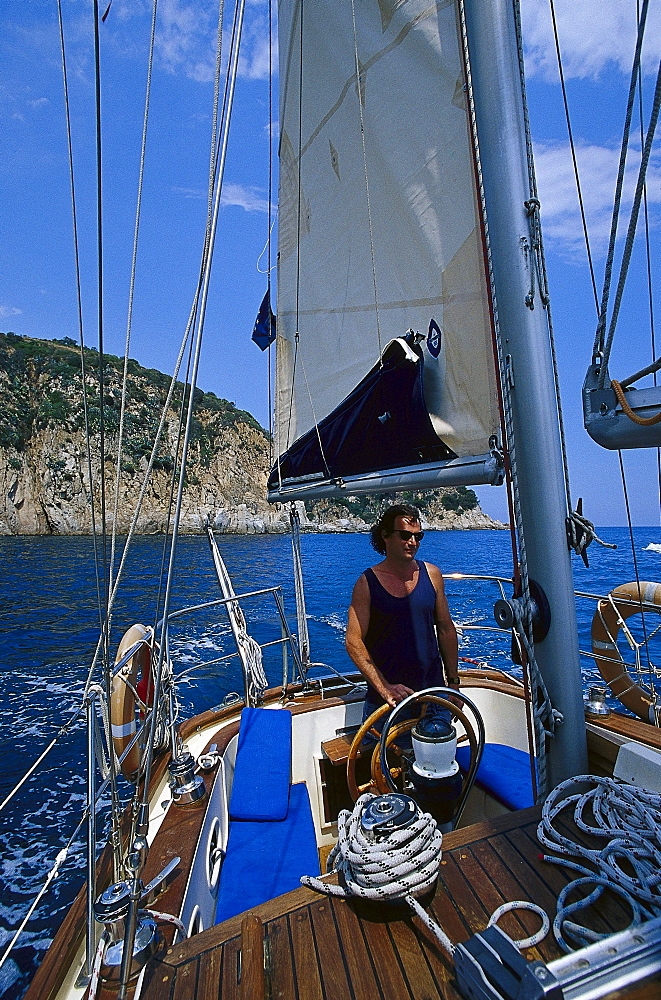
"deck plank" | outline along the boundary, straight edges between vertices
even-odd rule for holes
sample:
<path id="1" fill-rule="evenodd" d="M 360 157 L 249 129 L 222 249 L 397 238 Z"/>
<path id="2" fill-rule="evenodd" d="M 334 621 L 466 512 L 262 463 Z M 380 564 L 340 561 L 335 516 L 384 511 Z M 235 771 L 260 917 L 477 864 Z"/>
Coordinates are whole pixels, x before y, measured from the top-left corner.
<path id="1" fill-rule="evenodd" d="M 352 1000 L 353 996 L 347 977 L 347 973 L 343 957 L 343 947 L 340 939 L 331 904 L 329 900 L 324 899 L 310 906 L 313 928 L 318 954 L 324 957 L 320 963 L 320 970 L 326 998 L 331 997 L 335 1000 Z"/>
<path id="2" fill-rule="evenodd" d="M 295 979 L 297 987 L 298 1000 L 324 1000 L 318 958 L 312 928 L 312 921 L 310 911 L 311 907 L 306 907 L 288 916 L 293 956 L 296 972 Z"/>
<path id="3" fill-rule="evenodd" d="M 302 888 L 254 909 L 264 922 L 267 962 L 268 1000 L 459 1000 L 452 961 L 427 930 L 403 908 L 323 896 Z M 557 893 L 570 876 L 564 869 L 543 861 L 535 834 L 540 811 L 534 808 L 449 834 L 445 839 L 438 883 L 433 899 L 423 901 L 453 942 L 460 942 L 484 928 L 495 907 L 510 899 L 528 899 L 539 903 L 553 917 Z M 240 946 L 240 916 L 169 949 L 157 962 L 143 1000 L 238 1000 L 237 953 Z M 519 913 L 502 918 L 501 927 L 518 938 L 537 930 L 540 920 L 535 914 Z M 661 976 L 652 981 L 627 989 L 626 1000 L 657 1000 Z M 560 956 L 560 949 L 551 935 L 536 949 L 527 950 L 526 957 L 549 961 Z M 604 926 L 621 917 L 623 909 L 616 901 L 605 911 Z"/>
<path id="4" fill-rule="evenodd" d="M 212 1000 L 219 1000 L 223 953 L 223 948 L 219 947 L 202 953 L 199 958 L 197 984 L 198 996 Z"/>
<path id="5" fill-rule="evenodd" d="M 374 960 L 377 977 L 381 990 L 381 995 L 389 1000 L 410 1000 L 411 995 L 408 984 L 401 968 L 397 951 L 395 947 L 386 922 L 369 921 L 365 920 L 362 925 L 367 947 Z"/>
<path id="6" fill-rule="evenodd" d="M 428 957 L 421 941 L 421 936 L 413 926 L 411 920 L 393 922 L 388 929 L 396 952 L 409 988 L 410 996 L 415 1000 L 430 1000 L 444 995 L 439 991 L 439 982 L 443 982 L 452 975 L 450 965 L 442 966 L 439 960 L 435 975 L 433 975 Z"/>
<path id="7" fill-rule="evenodd" d="M 355 911 L 355 903 L 348 903 L 342 899 L 331 898 L 338 933 L 343 944 L 345 965 L 354 996 L 358 1000 L 366 999 L 375 1000 L 381 996 L 373 963 L 373 958 L 367 948 L 360 921 Z"/>

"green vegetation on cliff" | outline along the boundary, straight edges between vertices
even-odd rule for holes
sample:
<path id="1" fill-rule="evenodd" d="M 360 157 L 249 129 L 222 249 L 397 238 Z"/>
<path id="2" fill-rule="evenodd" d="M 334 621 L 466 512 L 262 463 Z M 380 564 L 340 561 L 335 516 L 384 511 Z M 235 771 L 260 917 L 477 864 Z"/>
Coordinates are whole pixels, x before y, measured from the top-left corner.
<path id="1" fill-rule="evenodd" d="M 319 521 L 332 520 L 343 517 L 357 517 L 369 524 L 376 522 L 380 512 L 385 506 L 396 503 L 411 503 L 430 519 L 442 518 L 445 512 L 463 513 L 478 508 L 478 500 L 474 491 L 463 486 L 449 487 L 434 491 L 411 491 L 360 496 L 350 496 L 341 499 L 305 501 L 306 513 Z"/>
<path id="2" fill-rule="evenodd" d="M 52 425 L 74 431 L 82 429 L 85 423 L 80 350 L 72 338 L 48 341 L 0 332 L 0 447 L 22 453 L 38 432 Z M 150 454 L 171 378 L 156 370 L 144 368 L 130 359 L 127 368 L 127 401 L 124 437 L 124 463 L 129 470 Z M 216 440 L 222 430 L 240 423 L 266 434 L 251 415 L 225 400 L 195 389 L 196 408 L 191 430 L 194 456 L 201 465 L 207 467 L 216 449 Z M 118 433 L 124 360 L 112 355 L 105 355 L 103 377 L 104 416 L 105 432 L 109 437 Z M 87 347 L 84 354 L 88 419 L 91 434 L 98 433 L 100 424 L 99 353 Z M 156 463 L 165 469 L 172 466 L 173 458 L 169 444 L 164 442 Z M 172 400 L 173 413 L 180 414 L 185 387 L 178 381 Z"/>

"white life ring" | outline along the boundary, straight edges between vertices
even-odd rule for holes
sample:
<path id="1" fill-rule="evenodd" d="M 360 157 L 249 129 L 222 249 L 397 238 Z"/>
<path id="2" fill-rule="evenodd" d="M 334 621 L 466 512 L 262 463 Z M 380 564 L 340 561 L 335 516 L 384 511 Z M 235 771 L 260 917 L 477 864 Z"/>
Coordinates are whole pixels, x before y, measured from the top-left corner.
<path id="1" fill-rule="evenodd" d="M 650 582 L 633 582 L 617 586 L 606 598 L 599 601 L 592 622 L 592 649 L 596 663 L 603 678 L 609 686 L 614 696 L 618 698 L 624 706 L 646 722 L 654 721 L 654 708 L 651 696 L 630 674 L 617 646 L 617 638 L 622 622 L 641 611 L 641 602 L 644 609 L 653 606 L 661 610 L 661 584 Z"/>
<path id="2" fill-rule="evenodd" d="M 121 760 L 122 755 L 136 734 L 136 689 L 144 681 L 144 687 L 149 688 L 151 660 L 151 650 L 149 642 L 143 642 L 121 669 L 114 674 L 111 687 L 110 714 L 112 741 L 117 758 Z M 150 636 L 150 631 L 140 624 L 135 624 L 126 631 L 119 645 L 115 663 L 119 663 L 133 645 Z M 141 749 L 137 742 L 121 763 L 121 772 L 127 780 L 132 782 L 136 780 L 140 763 Z"/>

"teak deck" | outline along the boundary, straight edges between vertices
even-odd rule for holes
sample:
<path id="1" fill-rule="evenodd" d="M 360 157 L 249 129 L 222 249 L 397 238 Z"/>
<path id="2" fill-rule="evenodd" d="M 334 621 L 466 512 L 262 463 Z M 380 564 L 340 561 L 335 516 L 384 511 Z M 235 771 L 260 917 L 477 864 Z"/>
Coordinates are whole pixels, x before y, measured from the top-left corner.
<path id="1" fill-rule="evenodd" d="M 265 980 L 254 985 L 255 963 L 249 968 L 248 950 L 253 951 L 255 924 L 250 929 L 252 945 L 244 933 L 244 970 L 241 984 L 241 915 L 168 949 L 149 967 L 143 1000 L 237 1000 L 263 996 L 276 1000 L 459 1000 L 452 963 L 420 924 L 401 909 L 327 897 L 302 888 L 254 909 L 263 924 L 265 952 Z M 534 808 L 446 835 L 437 888 L 429 909 L 453 941 L 463 942 L 473 933 L 484 929 L 493 909 L 511 899 L 534 899 L 553 919 L 557 894 L 568 879 L 564 869 L 542 861 L 535 833 L 540 810 Z M 500 926 L 514 937 L 523 937 L 538 929 L 540 919 L 531 913 L 521 912 L 504 916 Z M 599 908 L 603 931 L 621 930 L 629 921 L 624 909 L 616 900 Z M 624 991 L 628 1000 L 656 1000 L 661 992 L 661 976 Z M 526 957 L 550 961 L 561 954 L 551 935 L 537 948 L 526 951 Z"/>

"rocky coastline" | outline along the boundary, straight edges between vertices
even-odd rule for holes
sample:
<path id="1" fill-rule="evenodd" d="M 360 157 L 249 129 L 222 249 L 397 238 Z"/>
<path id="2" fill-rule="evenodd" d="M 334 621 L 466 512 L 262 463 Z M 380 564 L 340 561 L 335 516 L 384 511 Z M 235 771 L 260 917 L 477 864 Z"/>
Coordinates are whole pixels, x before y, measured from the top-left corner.
<path id="1" fill-rule="evenodd" d="M 107 525 L 123 535 L 132 528 L 138 534 L 164 533 L 170 520 L 172 470 L 176 467 L 182 405 L 175 394 L 167 411 L 151 472 L 145 484 L 153 441 L 169 386 L 168 377 L 130 362 L 120 477 L 117 472 L 122 363 L 118 358 L 106 359 L 104 403 L 106 411 L 103 469 L 99 455 L 99 394 L 92 377 L 86 378 L 87 416 L 83 412 L 78 350 L 72 341 L 39 341 L 10 334 L 0 334 L 0 535 L 86 535 L 93 531 L 93 506 L 97 530 L 103 489 Z M 192 428 L 190 456 L 183 496 L 180 531 L 199 534 L 208 520 L 218 533 L 239 534 L 283 533 L 289 530 L 289 509 L 265 500 L 270 457 L 268 436 L 250 414 L 211 394 L 196 390 L 198 403 Z M 499 529 L 505 526 L 482 513 L 471 490 L 438 491 L 423 512 L 423 526 L 431 530 Z M 365 532 L 373 520 L 351 496 L 346 501 L 322 501 L 297 505 L 303 532 Z M 88 451 L 84 423 L 91 427 L 92 448 Z M 96 359 L 90 350 L 90 366 Z"/>

